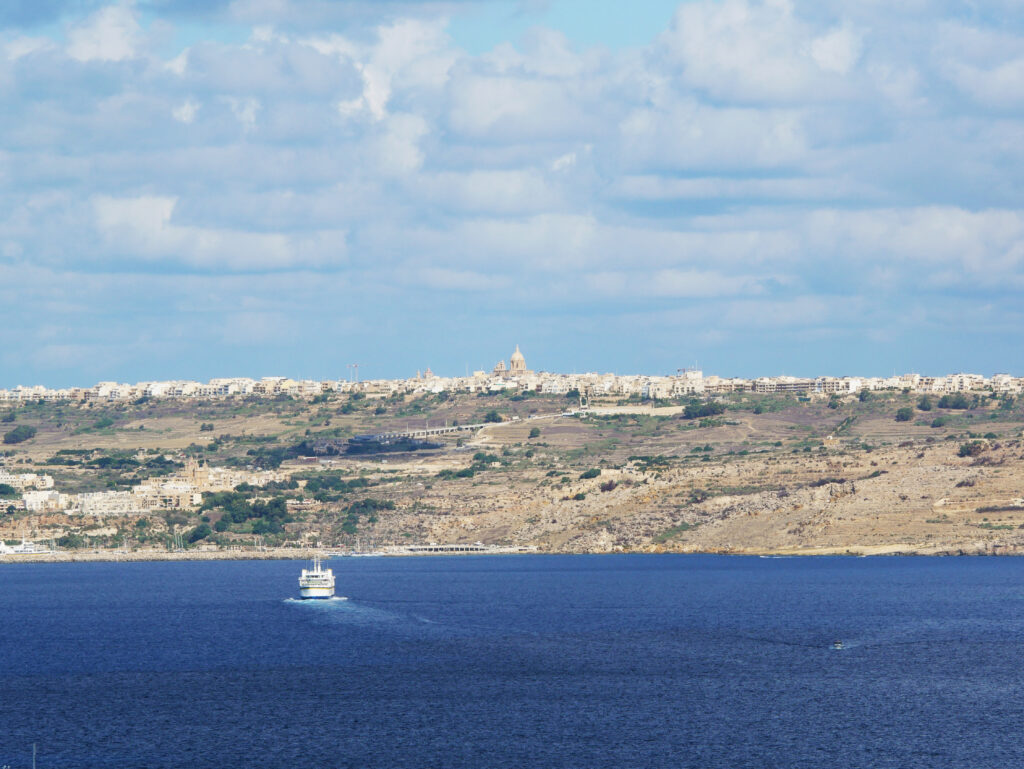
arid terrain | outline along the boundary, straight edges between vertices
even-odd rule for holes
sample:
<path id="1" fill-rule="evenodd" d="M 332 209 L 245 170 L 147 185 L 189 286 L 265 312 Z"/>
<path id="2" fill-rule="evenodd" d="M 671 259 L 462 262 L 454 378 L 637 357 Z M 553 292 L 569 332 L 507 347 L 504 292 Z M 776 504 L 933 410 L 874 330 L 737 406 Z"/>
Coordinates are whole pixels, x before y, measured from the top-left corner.
<path id="1" fill-rule="evenodd" d="M 1024 553 L 1024 405 L 1019 398 L 970 393 L 968 408 L 921 408 L 919 394 L 890 393 L 810 399 L 746 393 L 674 403 L 594 402 L 588 412 L 567 415 L 579 402 L 562 396 L 411 395 L 379 401 L 332 394 L 312 402 L 287 399 L 113 404 L 38 404 L 0 407 L 5 431 L 18 424 L 36 428 L 33 439 L 4 447 L 8 471 L 50 473 L 62 492 L 126 489 L 156 475 L 174 473 L 191 456 L 213 466 L 279 470 L 288 480 L 269 488 L 205 495 L 202 509 L 102 517 L 10 510 L 0 516 L 0 539 L 54 541 L 67 557 L 116 549 L 139 556 L 169 549 L 178 534 L 192 554 L 250 554 L 255 541 L 272 548 L 320 543 L 333 548 L 369 548 L 400 544 L 476 542 L 536 546 L 541 552 L 677 551 L 777 554 L 848 553 Z M 359 434 L 488 421 L 487 427 L 439 436 L 437 445 L 413 451 L 345 454 L 347 438 Z M 259 512 L 277 498 L 287 517 Z M 897 409 L 910 407 L 913 417 L 897 422 Z"/>

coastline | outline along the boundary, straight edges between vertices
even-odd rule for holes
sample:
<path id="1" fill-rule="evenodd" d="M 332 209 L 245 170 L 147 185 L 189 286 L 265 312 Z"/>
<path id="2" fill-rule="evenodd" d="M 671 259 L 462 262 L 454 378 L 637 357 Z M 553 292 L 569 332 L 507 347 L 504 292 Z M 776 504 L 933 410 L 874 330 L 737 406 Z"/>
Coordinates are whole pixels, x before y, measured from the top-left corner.
<path id="1" fill-rule="evenodd" d="M 837 556 L 860 557 L 885 556 L 943 557 L 962 556 L 1022 556 L 1024 551 L 1014 547 L 993 547 L 991 543 L 978 543 L 973 548 L 923 547 L 892 545 L 854 545 L 847 547 L 766 548 L 720 549 L 638 549 L 632 550 L 540 551 L 516 553 L 414 553 L 402 552 L 374 553 L 376 557 L 398 558 L 423 557 L 463 557 L 467 555 L 664 555 L 668 554 L 689 555 L 720 555 L 774 557 L 810 557 Z M 98 551 L 78 552 L 66 551 L 26 554 L 0 554 L 0 568 L 8 564 L 23 563 L 148 562 L 254 560 L 308 560 L 324 549 L 288 547 L 251 550 L 181 552 L 146 550 L 128 552 L 114 551 Z"/>

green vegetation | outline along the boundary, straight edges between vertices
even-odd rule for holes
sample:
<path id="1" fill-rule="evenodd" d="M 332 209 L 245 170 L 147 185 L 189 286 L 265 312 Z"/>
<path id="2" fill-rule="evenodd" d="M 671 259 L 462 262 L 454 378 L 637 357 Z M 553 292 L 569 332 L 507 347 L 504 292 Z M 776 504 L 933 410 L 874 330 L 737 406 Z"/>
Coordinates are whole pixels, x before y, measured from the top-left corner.
<path id="1" fill-rule="evenodd" d="M 266 501 L 258 500 L 251 503 L 243 492 L 205 492 L 200 512 L 207 511 L 222 510 L 221 516 L 215 525 L 218 532 L 229 531 L 232 525 L 252 522 L 250 528 L 253 534 L 276 534 L 283 532 L 283 524 L 292 520 L 288 515 L 286 501 L 282 496 Z"/>
<path id="2" fill-rule="evenodd" d="M 531 439 L 540 437 L 541 433 L 540 429 L 536 427 L 532 427 L 527 438 Z"/>
<path id="3" fill-rule="evenodd" d="M 700 524 L 692 524 L 685 522 L 679 524 L 670 528 L 653 538 L 655 543 L 661 544 L 683 533 L 696 528 Z"/>
<path id="4" fill-rule="evenodd" d="M 601 470 L 597 468 L 592 468 L 580 474 L 579 479 L 584 480 L 595 478 L 600 476 Z"/>
<path id="5" fill-rule="evenodd" d="M 714 402 L 700 404 L 692 403 L 685 406 L 681 419 L 689 420 L 720 415 L 726 411 L 726 407 L 720 403 Z"/>
<path id="6" fill-rule="evenodd" d="M 966 396 L 961 393 L 950 395 L 945 395 L 941 397 L 937 404 L 939 408 L 947 409 L 964 410 L 970 408 L 970 404 Z"/>
<path id="7" fill-rule="evenodd" d="M 0 483 L 0 499 L 20 499 L 21 496 L 17 489 L 8 484 Z"/>
<path id="8" fill-rule="evenodd" d="M 501 415 L 495 410 L 490 410 L 484 415 L 483 420 L 486 423 L 499 423 L 503 421 Z"/>
<path id="9" fill-rule="evenodd" d="M 17 444 L 28 440 L 34 437 L 37 432 L 36 428 L 28 425 L 20 425 L 5 433 L 3 437 L 4 444 Z"/>
<path id="10" fill-rule="evenodd" d="M 898 422 L 909 422 L 913 420 L 914 416 L 914 409 L 908 406 L 898 409 L 895 415 L 895 420 Z"/>
<path id="11" fill-rule="evenodd" d="M 921 411 L 931 411 L 933 407 L 931 400 L 927 394 L 921 397 L 917 403 L 917 409 Z"/>
<path id="12" fill-rule="evenodd" d="M 987 445 L 980 441 L 972 441 L 968 443 L 961 444 L 958 451 L 958 456 L 963 457 L 975 457 L 981 454 L 987 449 Z"/>

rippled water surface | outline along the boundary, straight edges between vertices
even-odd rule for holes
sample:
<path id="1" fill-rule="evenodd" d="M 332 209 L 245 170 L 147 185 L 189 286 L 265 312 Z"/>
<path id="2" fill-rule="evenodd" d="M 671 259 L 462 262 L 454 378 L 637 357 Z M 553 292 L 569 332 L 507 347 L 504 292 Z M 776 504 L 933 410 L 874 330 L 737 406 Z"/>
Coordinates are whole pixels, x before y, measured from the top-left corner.
<path id="1" fill-rule="evenodd" d="M 37 742 L 39 767 L 993 767 L 1024 766 L 1024 558 L 842 558 L 774 559 L 702 556 L 466 556 L 439 558 L 333 559 L 341 601 L 295 601 L 300 562 L 0 564 L 0 766 L 28 767 Z"/>

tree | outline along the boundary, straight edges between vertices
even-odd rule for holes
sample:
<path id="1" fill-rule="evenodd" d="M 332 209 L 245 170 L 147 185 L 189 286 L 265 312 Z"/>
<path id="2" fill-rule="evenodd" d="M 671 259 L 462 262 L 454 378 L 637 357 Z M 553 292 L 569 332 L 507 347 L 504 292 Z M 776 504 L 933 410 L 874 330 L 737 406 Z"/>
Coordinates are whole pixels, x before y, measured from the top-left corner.
<path id="1" fill-rule="evenodd" d="M 954 395 L 945 395 L 941 397 L 938 403 L 938 408 L 962 410 L 968 409 L 970 405 L 965 395 L 958 393 Z"/>
<path id="2" fill-rule="evenodd" d="M 489 423 L 499 423 L 503 421 L 501 415 L 495 410 L 491 410 L 485 414 L 484 418 L 484 422 Z"/>
<path id="3" fill-rule="evenodd" d="M 686 406 L 683 413 L 682 418 L 687 420 L 714 416 L 722 414 L 726 411 L 724 404 L 719 403 L 715 403 L 695 404 L 691 403 Z"/>
<path id="4" fill-rule="evenodd" d="M 201 423 L 200 428 L 200 432 L 214 432 L 214 423 Z"/>
<path id="5" fill-rule="evenodd" d="M 858 399 L 860 402 L 864 402 L 868 401 L 871 397 L 871 392 L 865 389 L 861 389 L 858 393 Z"/>
<path id="6" fill-rule="evenodd" d="M 36 434 L 36 428 L 25 425 L 20 425 L 4 434 L 3 441 L 6 444 L 16 444 L 33 438 Z"/>
<path id="7" fill-rule="evenodd" d="M 0 483 L 0 499 L 16 499 L 20 498 L 20 493 L 12 486 L 8 484 Z"/>
<path id="8" fill-rule="evenodd" d="M 540 437 L 541 433 L 540 429 L 536 427 L 532 427 L 527 438 L 531 439 Z"/>
<path id="9" fill-rule="evenodd" d="M 207 523 L 203 523 L 198 526 L 189 534 L 188 541 L 190 543 L 194 543 L 207 537 L 213 532 L 211 528 Z"/>
<path id="10" fill-rule="evenodd" d="M 579 478 L 583 480 L 595 478 L 600 476 L 601 470 L 597 468 L 592 468 L 582 473 Z"/>
<path id="11" fill-rule="evenodd" d="M 971 441 L 971 442 L 963 444 L 959 447 L 958 456 L 963 457 L 972 457 L 977 456 L 986 450 L 986 446 L 983 442 L 977 441 Z"/>
<path id="12" fill-rule="evenodd" d="M 926 394 L 919 399 L 917 406 L 918 410 L 923 411 L 929 411 L 933 408 L 931 400 Z"/>
<path id="13" fill-rule="evenodd" d="M 895 416 L 895 420 L 898 422 L 909 422 L 913 420 L 914 414 L 913 408 L 909 407 L 903 407 L 898 409 Z"/>

